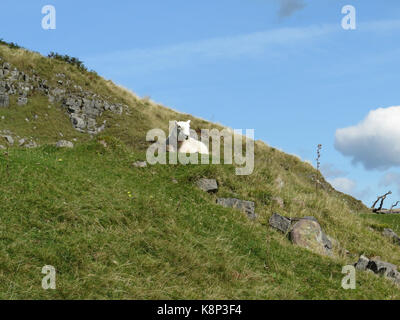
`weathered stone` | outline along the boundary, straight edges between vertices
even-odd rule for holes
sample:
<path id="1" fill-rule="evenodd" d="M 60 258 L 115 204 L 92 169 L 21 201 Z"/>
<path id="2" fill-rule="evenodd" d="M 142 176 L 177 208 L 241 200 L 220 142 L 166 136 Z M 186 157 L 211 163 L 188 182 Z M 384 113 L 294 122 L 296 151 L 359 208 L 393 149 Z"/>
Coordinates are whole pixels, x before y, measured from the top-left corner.
<path id="1" fill-rule="evenodd" d="M 330 250 L 327 246 L 326 241 L 324 238 L 324 234 L 318 222 L 312 217 L 307 217 L 300 220 L 294 224 L 290 232 L 290 238 L 293 243 L 302 247 L 307 248 L 317 253 L 324 254 L 331 254 Z"/>
<path id="2" fill-rule="evenodd" d="M 51 103 L 56 102 L 60 102 L 70 115 L 72 125 L 78 132 L 93 134 L 97 134 L 106 129 L 105 122 L 97 127 L 97 117 L 101 116 L 104 111 L 108 110 L 118 114 L 122 114 L 124 109 L 128 107 L 119 103 L 105 101 L 103 97 L 92 92 L 83 90 L 81 86 L 78 86 L 66 78 L 65 74 L 56 74 L 57 79 L 59 86 L 51 87 L 46 79 L 42 79 L 32 70 L 29 75 L 19 71 L 10 64 L 6 62 L 0 62 L 0 107 L 8 107 L 10 103 L 9 98 L 10 95 L 18 95 L 19 97 L 17 101 L 18 105 L 25 105 L 28 101 L 28 96 L 30 92 L 40 92 L 46 95 Z"/>
<path id="3" fill-rule="evenodd" d="M 252 220 L 254 220 L 258 217 L 255 213 L 255 203 L 251 201 L 246 201 L 233 198 L 218 198 L 216 203 L 224 207 L 237 209 L 247 214 L 247 217 Z"/>
<path id="4" fill-rule="evenodd" d="M 19 106 L 26 105 L 28 103 L 28 99 L 25 97 L 18 97 L 18 99 L 17 103 Z"/>
<path id="5" fill-rule="evenodd" d="M 361 255 L 358 261 L 355 265 L 355 268 L 359 270 L 366 270 L 368 266 L 370 260 L 366 257 L 363 255 Z"/>
<path id="6" fill-rule="evenodd" d="M 69 113 L 78 113 L 81 111 L 82 101 L 82 100 L 76 97 L 72 96 L 69 97 L 64 100 L 64 105 L 66 106 Z"/>
<path id="7" fill-rule="evenodd" d="M 61 140 L 56 143 L 56 147 L 61 148 L 73 148 L 74 146 L 74 144 L 72 142 L 64 140 Z"/>
<path id="8" fill-rule="evenodd" d="M 134 167 L 141 168 L 147 167 L 147 162 L 145 161 L 137 161 L 132 164 Z"/>
<path id="9" fill-rule="evenodd" d="M 0 150 L 6 150 L 6 147 L 2 145 L 0 145 Z"/>
<path id="10" fill-rule="evenodd" d="M 218 191 L 218 187 L 217 182 L 215 179 L 206 179 L 202 178 L 196 182 L 197 186 L 202 190 L 206 192 L 214 192 Z"/>
<path id="11" fill-rule="evenodd" d="M 383 232 L 383 234 L 384 236 L 389 238 L 395 243 L 399 245 L 400 245 L 400 237 L 392 230 L 393 229 L 385 228 Z"/>
<path id="12" fill-rule="evenodd" d="M 396 285 L 400 285 L 400 273 L 396 270 L 392 270 L 388 272 L 386 277 L 391 280 L 395 282 Z"/>
<path id="13" fill-rule="evenodd" d="M 397 266 L 394 265 L 390 263 L 379 260 L 379 259 L 374 258 L 369 261 L 367 268 L 371 270 L 375 273 L 380 275 L 387 276 L 394 273 L 394 271 L 397 271 Z"/>
<path id="14" fill-rule="evenodd" d="M 86 122 L 83 118 L 78 116 L 79 115 L 73 115 L 75 116 L 71 116 L 71 121 L 74 127 L 79 130 L 80 129 L 82 130 L 86 128 Z"/>
<path id="15" fill-rule="evenodd" d="M 9 98 L 8 94 L 4 93 L 2 94 L 0 94 L 0 107 L 8 107 L 9 105 Z"/>
<path id="16" fill-rule="evenodd" d="M 14 138 L 13 140 L 12 136 L 9 135 L 5 135 L 3 136 L 8 143 L 8 144 L 13 145 L 14 143 Z"/>
<path id="17" fill-rule="evenodd" d="M 325 247 L 328 251 L 333 249 L 333 245 L 332 240 L 329 236 L 324 233 L 326 232 L 322 232 L 322 240 Z"/>
<path id="18" fill-rule="evenodd" d="M 355 265 L 356 269 L 364 271 L 372 272 L 373 273 L 384 277 L 392 281 L 397 285 L 400 286 L 400 274 L 397 270 L 397 266 L 393 264 L 379 260 L 379 258 L 375 258 L 369 259 L 362 255 L 359 260 Z"/>
<path id="19" fill-rule="evenodd" d="M 26 140 L 23 138 L 18 141 L 19 145 L 19 146 L 23 146 L 25 144 Z"/>
<path id="20" fill-rule="evenodd" d="M 93 132 L 97 131 L 96 130 L 96 120 L 93 118 L 87 118 L 87 126 L 88 130 L 89 130 Z"/>
<path id="21" fill-rule="evenodd" d="M 280 215 L 276 213 L 274 213 L 269 220 L 269 222 L 270 226 L 281 231 L 282 232 L 286 234 L 290 229 L 291 225 L 291 221 L 290 219 Z"/>
<path id="22" fill-rule="evenodd" d="M 19 72 L 17 70 L 13 70 L 12 72 L 11 70 L 10 77 L 10 81 L 14 81 L 13 82 L 18 80 L 19 76 Z"/>
<path id="23" fill-rule="evenodd" d="M 116 104 L 118 105 L 112 105 L 110 106 L 110 110 L 115 113 L 121 115 L 123 111 L 123 106 L 120 104 Z"/>

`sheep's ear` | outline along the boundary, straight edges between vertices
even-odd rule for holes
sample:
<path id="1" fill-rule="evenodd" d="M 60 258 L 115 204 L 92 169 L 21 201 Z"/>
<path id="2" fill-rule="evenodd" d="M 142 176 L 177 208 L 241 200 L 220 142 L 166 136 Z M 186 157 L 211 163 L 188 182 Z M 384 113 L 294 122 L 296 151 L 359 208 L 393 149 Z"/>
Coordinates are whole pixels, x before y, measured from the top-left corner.
<path id="1" fill-rule="evenodd" d="M 175 119 L 174 121 L 175 125 L 178 125 L 178 123 Z"/>
<path id="2" fill-rule="evenodd" d="M 191 120 L 188 120 L 187 123 L 190 124 L 191 122 Z"/>

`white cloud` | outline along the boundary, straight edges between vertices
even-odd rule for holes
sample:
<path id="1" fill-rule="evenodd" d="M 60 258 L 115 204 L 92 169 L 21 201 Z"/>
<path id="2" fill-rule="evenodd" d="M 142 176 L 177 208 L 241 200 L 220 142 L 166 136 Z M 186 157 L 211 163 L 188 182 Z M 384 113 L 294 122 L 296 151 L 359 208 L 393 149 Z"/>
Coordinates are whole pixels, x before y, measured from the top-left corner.
<path id="1" fill-rule="evenodd" d="M 353 180 L 345 177 L 339 177 L 332 179 L 328 180 L 328 181 L 332 186 L 332 187 L 341 192 L 352 196 L 357 199 L 361 200 L 368 205 L 371 199 L 370 198 L 372 194 L 373 196 L 373 192 L 372 187 L 368 186 L 362 189 L 359 189 L 356 181 Z"/>
<path id="2" fill-rule="evenodd" d="M 348 178 L 344 177 L 339 177 L 328 181 L 335 189 L 341 192 L 348 194 L 353 194 L 355 191 L 357 185 L 356 182 Z"/>
<path id="3" fill-rule="evenodd" d="M 371 111 L 365 119 L 358 124 L 347 128 L 340 129 L 336 130 L 335 148 L 344 155 L 351 157 L 354 164 L 358 163 L 362 163 L 366 169 L 371 170 L 371 169 L 386 170 L 392 167 L 400 166 L 400 107 L 396 106 L 395 107 L 381 108 Z"/>

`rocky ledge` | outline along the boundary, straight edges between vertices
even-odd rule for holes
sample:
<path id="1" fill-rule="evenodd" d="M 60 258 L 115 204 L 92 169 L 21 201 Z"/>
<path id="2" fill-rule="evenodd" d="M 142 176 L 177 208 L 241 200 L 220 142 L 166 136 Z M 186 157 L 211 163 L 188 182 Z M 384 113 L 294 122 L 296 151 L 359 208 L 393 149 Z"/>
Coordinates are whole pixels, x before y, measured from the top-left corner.
<path id="1" fill-rule="evenodd" d="M 118 114 L 122 114 L 123 110 L 128 108 L 127 106 L 119 103 L 112 103 L 92 92 L 83 90 L 82 87 L 76 85 L 63 74 L 56 74 L 57 81 L 57 85 L 53 87 L 49 85 L 48 80 L 41 79 L 33 69 L 30 74 L 20 71 L 9 63 L 4 61 L 0 57 L 0 107 L 9 107 L 10 103 L 10 96 L 16 95 L 17 105 L 22 106 L 27 104 L 31 96 L 35 93 L 40 93 L 46 95 L 51 103 L 59 103 L 67 112 L 75 129 L 80 132 L 92 134 L 96 134 L 105 129 L 105 121 L 100 125 L 97 124 L 97 119 L 103 112 L 108 111 Z"/>

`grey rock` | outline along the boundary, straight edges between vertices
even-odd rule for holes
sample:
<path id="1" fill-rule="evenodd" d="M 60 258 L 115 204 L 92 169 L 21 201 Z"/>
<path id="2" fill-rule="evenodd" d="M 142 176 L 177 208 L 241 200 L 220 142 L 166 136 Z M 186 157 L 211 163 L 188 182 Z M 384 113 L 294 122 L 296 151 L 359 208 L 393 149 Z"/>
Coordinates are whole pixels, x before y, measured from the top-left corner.
<path id="1" fill-rule="evenodd" d="M 400 245 L 400 237 L 392 230 L 393 229 L 385 228 L 383 232 L 383 234 L 384 236 L 389 238 L 395 243 L 399 245 Z"/>
<path id="2" fill-rule="evenodd" d="M 96 120 L 93 118 L 87 118 L 87 129 L 93 132 L 93 134 L 96 130 Z"/>
<path id="3" fill-rule="evenodd" d="M 235 198 L 217 198 L 217 204 L 223 206 L 223 207 L 232 208 L 239 210 L 247 214 L 247 216 L 250 220 L 254 220 L 258 217 L 255 213 L 255 203 L 251 201 L 240 200 Z"/>
<path id="4" fill-rule="evenodd" d="M 397 266 L 394 265 L 390 263 L 382 261 L 378 259 L 371 259 L 368 264 L 367 268 L 371 270 L 375 273 L 380 275 L 387 276 L 395 271 L 397 271 Z"/>
<path id="5" fill-rule="evenodd" d="M 6 150 L 6 147 L 2 145 L 0 145 L 0 150 Z"/>
<path id="6" fill-rule="evenodd" d="M 370 260 L 366 257 L 363 255 L 361 255 L 358 261 L 355 265 L 355 267 L 356 269 L 364 271 L 367 270 L 368 265 Z"/>
<path id="7" fill-rule="evenodd" d="M 5 135 L 3 136 L 7 142 L 11 145 L 15 144 L 14 143 L 14 139 L 9 135 Z"/>
<path id="8" fill-rule="evenodd" d="M 288 232 L 289 232 L 291 225 L 291 221 L 290 219 L 280 215 L 276 213 L 274 213 L 269 220 L 269 222 L 270 226 L 281 231 L 282 232 L 286 234 Z"/>
<path id="9" fill-rule="evenodd" d="M 295 244 L 321 254 L 326 254 L 331 255 L 332 244 L 324 233 L 320 225 L 317 220 L 313 217 L 307 217 L 301 219 L 294 224 L 289 234 L 289 237 L 293 244 Z"/>
<path id="10" fill-rule="evenodd" d="M 333 249 L 333 245 L 332 240 L 321 228 L 322 232 L 322 242 L 325 248 L 328 252 Z M 319 224 L 318 220 L 315 217 L 311 216 L 307 216 L 300 219 L 299 220 L 304 219 L 306 220 L 313 221 Z M 298 218 L 293 219 L 293 221 L 294 221 L 298 220 Z"/>
<path id="11" fill-rule="evenodd" d="M 25 144 L 26 140 L 23 138 L 18 141 L 19 145 L 19 146 L 23 146 Z"/>
<path id="12" fill-rule="evenodd" d="M 66 140 L 61 140 L 56 143 L 56 147 L 61 148 L 73 148 L 74 146 L 75 145 L 71 142 Z"/>
<path id="13" fill-rule="evenodd" d="M 0 94 L 0 107 L 8 107 L 9 105 L 9 98 L 8 94 L 4 93 L 2 94 Z"/>
<path id="14" fill-rule="evenodd" d="M 386 277 L 391 280 L 395 282 L 396 285 L 400 285 L 400 273 L 396 270 L 392 270 L 388 272 Z"/>
<path id="15" fill-rule="evenodd" d="M 52 87 L 49 85 L 48 81 L 39 77 L 33 69 L 29 75 L 19 71 L 15 68 L 12 68 L 10 63 L 1 61 L 0 66 L 0 107 L 8 107 L 10 103 L 9 98 L 10 95 L 18 95 L 19 97 L 17 101 L 18 105 L 24 105 L 28 103 L 28 97 L 30 92 L 39 92 L 46 95 L 50 103 L 59 102 L 67 111 L 70 116 L 72 125 L 78 132 L 93 134 L 98 134 L 106 129 L 105 122 L 97 127 L 97 117 L 101 116 L 104 111 L 108 110 L 121 115 L 128 107 L 120 103 L 105 101 L 103 97 L 92 92 L 83 90 L 82 87 L 78 86 L 66 78 L 65 74 L 59 73 L 55 75 L 59 85 Z"/>
<path id="16" fill-rule="evenodd" d="M 86 128 L 86 121 L 81 117 L 77 115 L 73 115 L 72 117 L 71 115 L 71 121 L 75 129 L 82 130 Z"/>
<path id="17" fill-rule="evenodd" d="M 114 113 L 121 115 L 123 111 L 123 106 L 120 104 L 116 104 L 118 105 L 112 105 L 110 106 L 110 110 Z"/>
<path id="18" fill-rule="evenodd" d="M 322 240 L 324 245 L 328 252 L 329 251 L 333 249 L 333 244 L 331 239 L 327 234 L 326 236 L 325 232 L 322 232 Z"/>
<path id="19" fill-rule="evenodd" d="M 369 260 L 368 258 L 362 255 L 359 260 L 355 265 L 356 269 L 364 271 L 372 272 L 373 273 L 384 277 L 392 281 L 397 285 L 400 286 L 400 274 L 397 269 L 396 265 L 383 261 L 382 261 L 377 258 L 373 258 Z"/>
<path id="20" fill-rule="evenodd" d="M 215 179 L 206 179 L 202 178 L 196 182 L 197 186 L 202 190 L 206 192 L 214 192 L 218 191 L 218 187 L 217 182 Z"/>
<path id="21" fill-rule="evenodd" d="M 19 72 L 17 70 L 13 70 L 12 72 L 11 70 L 10 77 L 10 81 L 14 81 L 13 82 L 18 80 L 19 76 Z"/>
<path id="22" fill-rule="evenodd" d="M 28 103 L 28 99 L 25 97 L 18 97 L 18 99 L 17 103 L 19 106 L 26 105 Z"/>

